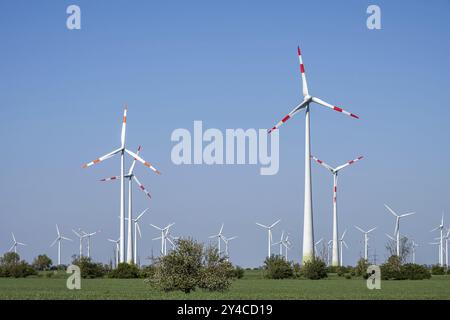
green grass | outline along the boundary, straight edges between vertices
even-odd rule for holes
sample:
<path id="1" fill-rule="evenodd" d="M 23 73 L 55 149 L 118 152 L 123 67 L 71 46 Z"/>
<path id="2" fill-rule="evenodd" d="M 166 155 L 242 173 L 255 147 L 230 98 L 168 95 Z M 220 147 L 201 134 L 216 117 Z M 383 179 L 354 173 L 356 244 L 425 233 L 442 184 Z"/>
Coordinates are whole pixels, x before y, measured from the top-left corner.
<path id="1" fill-rule="evenodd" d="M 361 279 L 345 279 L 335 276 L 331 276 L 327 279 L 315 281 L 311 280 L 271 280 L 263 279 L 258 271 L 246 271 L 245 277 L 234 282 L 232 288 L 226 293 L 212 293 L 197 291 L 187 295 L 180 292 L 164 293 L 153 290 L 141 279 L 126 280 L 122 279 L 82 279 L 82 289 L 77 291 L 67 290 L 64 278 L 47 278 L 41 277 L 21 279 L 0 278 L 0 299 L 181 299 L 198 299 L 202 300 L 209 299 L 445 299 L 450 300 L 450 276 L 433 276 L 430 280 L 408 281 L 382 281 L 382 290 L 367 290 L 365 281 Z"/>

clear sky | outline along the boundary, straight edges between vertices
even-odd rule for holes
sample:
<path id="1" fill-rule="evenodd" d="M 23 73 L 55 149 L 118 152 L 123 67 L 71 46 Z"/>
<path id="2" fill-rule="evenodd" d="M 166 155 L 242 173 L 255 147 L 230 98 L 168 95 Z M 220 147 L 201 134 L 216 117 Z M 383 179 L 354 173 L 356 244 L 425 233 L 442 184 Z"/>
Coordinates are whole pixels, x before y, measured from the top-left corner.
<path id="1" fill-rule="evenodd" d="M 417 215 L 402 220 L 401 231 L 418 241 L 417 262 L 436 263 L 438 249 L 427 244 L 438 234 L 429 231 L 438 224 L 444 209 L 450 222 L 449 118 L 450 82 L 450 25 L 448 1 L 214 1 L 15 1 L 0 2 L 0 105 L 2 153 L 0 160 L 0 251 L 5 252 L 11 245 L 11 231 L 16 234 L 17 240 L 29 244 L 19 250 L 28 261 L 39 253 L 48 253 L 56 261 L 56 248 L 48 248 L 56 235 L 55 226 L 57 222 L 64 234 L 75 239 L 70 229 L 81 227 L 87 231 L 102 230 L 93 240 L 92 249 L 95 260 L 107 262 L 112 255 L 113 246 L 105 239 L 118 237 L 119 183 L 100 183 L 99 178 L 118 174 L 119 162 L 117 157 L 90 169 L 82 169 L 81 165 L 119 146 L 122 105 L 128 102 L 129 110 L 127 143 L 132 150 L 143 144 L 142 155 L 164 173 L 159 177 L 141 165 L 137 167 L 136 174 L 152 193 L 152 201 L 135 191 L 135 207 L 137 211 L 149 207 L 151 213 L 142 220 L 141 257 L 158 253 L 159 242 L 150 240 L 158 234 L 148 223 L 163 225 L 176 221 L 172 233 L 205 241 L 225 223 L 224 234 L 240 237 L 229 245 L 232 261 L 243 266 L 261 265 L 266 253 L 266 234 L 254 222 L 267 224 L 283 219 L 273 233 L 277 239 L 282 229 L 290 232 L 293 247 L 289 254 L 296 261 L 300 260 L 303 218 L 304 140 L 303 113 L 280 129 L 280 170 L 276 176 L 260 176 L 258 166 L 175 166 L 170 159 L 172 131 L 178 128 L 192 129 L 194 120 L 202 120 L 205 128 L 269 128 L 282 118 L 302 98 L 296 47 L 301 44 L 311 93 L 358 114 L 362 119 L 356 120 L 314 105 L 312 111 L 312 153 L 334 166 L 362 154 L 365 159 L 342 172 L 339 182 L 339 211 L 341 232 L 347 228 L 349 249 L 344 252 L 345 263 L 354 263 L 362 252 L 362 236 L 353 226 L 378 227 L 371 239 L 371 255 L 376 250 L 378 262 L 386 257 L 386 233 L 393 233 L 394 220 L 384 207 L 385 202 L 400 212 L 415 210 Z M 315 238 L 331 239 L 331 173 L 312 163 L 315 230 Z M 66 7 L 71 4 L 80 5 L 82 14 L 82 30 L 66 29 Z M 380 5 L 382 14 L 382 30 L 368 30 L 366 8 L 371 3 Z M 76 243 L 63 243 L 63 263 L 79 249 Z"/>

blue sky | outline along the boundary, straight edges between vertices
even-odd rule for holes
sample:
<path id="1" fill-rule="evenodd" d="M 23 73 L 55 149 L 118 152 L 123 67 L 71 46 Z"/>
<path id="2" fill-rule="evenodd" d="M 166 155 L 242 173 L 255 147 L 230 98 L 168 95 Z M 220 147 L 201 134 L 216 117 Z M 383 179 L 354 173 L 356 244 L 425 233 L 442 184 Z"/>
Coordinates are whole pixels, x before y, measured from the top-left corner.
<path id="1" fill-rule="evenodd" d="M 118 236 L 118 184 L 101 184 L 99 178 L 118 174 L 118 158 L 86 170 L 80 165 L 119 146 L 122 104 L 129 104 L 128 146 L 132 149 L 143 144 L 142 155 L 162 171 L 164 175 L 156 176 L 140 165 L 137 169 L 138 178 L 152 191 L 153 201 L 135 191 L 135 209 L 150 207 L 151 214 L 143 219 L 142 257 L 158 251 L 159 243 L 150 240 L 158 234 L 148 225 L 175 222 L 174 234 L 194 237 L 204 242 L 225 222 L 225 235 L 239 237 L 230 247 L 232 261 L 243 266 L 260 266 L 266 252 L 266 235 L 254 222 L 269 224 L 279 218 L 283 220 L 274 233 L 277 238 L 282 228 L 289 231 L 294 245 L 289 257 L 300 260 L 303 213 L 304 120 L 301 114 L 280 130 L 280 172 L 273 176 L 259 176 L 259 166 L 174 166 L 170 158 L 172 130 L 179 128 L 192 129 L 194 120 L 202 120 L 205 128 L 269 128 L 280 119 L 302 98 L 296 47 L 301 44 L 311 93 L 361 116 L 358 121 L 314 105 L 312 112 L 312 153 L 335 166 L 362 154 L 365 159 L 341 173 L 339 183 L 340 230 L 347 228 L 350 250 L 344 252 L 345 263 L 354 263 L 362 252 L 361 235 L 353 226 L 378 227 L 371 240 L 372 250 L 376 249 L 379 261 L 385 258 L 386 233 L 393 233 L 394 219 L 382 206 L 387 203 L 400 212 L 414 210 L 417 214 L 402 221 L 401 230 L 418 241 L 417 262 L 431 263 L 437 260 L 437 249 L 426 244 L 438 235 L 428 232 L 438 224 L 442 210 L 450 211 L 449 128 L 450 42 L 449 2 L 445 1 L 345 1 L 287 1 L 282 4 L 271 1 L 195 1 L 191 2 L 97 1 L 3 1 L 0 7 L 0 71 L 2 156 L 0 160 L 0 251 L 5 252 L 11 245 L 11 231 L 28 246 L 20 249 L 27 260 L 44 251 L 56 260 L 56 249 L 48 247 L 55 237 L 55 223 L 72 238 L 70 229 L 81 227 L 89 231 L 101 229 L 101 234 L 93 240 L 93 257 L 106 263 L 112 255 L 112 246 L 105 239 Z M 313 163 L 313 189 L 316 238 L 331 238 L 331 175 Z M 82 14 L 82 30 L 69 31 L 66 27 L 66 7 L 71 4 L 80 5 Z M 382 14 L 382 30 L 368 30 L 366 8 L 371 3 L 380 5 Z M 63 250 L 65 263 L 77 250 L 77 243 L 67 243 Z"/>

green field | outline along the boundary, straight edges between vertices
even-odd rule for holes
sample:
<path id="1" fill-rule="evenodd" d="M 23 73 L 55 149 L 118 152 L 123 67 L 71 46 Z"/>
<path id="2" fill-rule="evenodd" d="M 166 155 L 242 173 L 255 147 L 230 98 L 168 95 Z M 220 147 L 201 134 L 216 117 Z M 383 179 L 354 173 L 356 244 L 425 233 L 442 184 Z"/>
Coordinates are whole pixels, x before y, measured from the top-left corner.
<path id="1" fill-rule="evenodd" d="M 82 279 L 82 289 L 77 291 L 71 291 L 67 289 L 63 278 L 28 278 L 22 279 L 0 278 L 0 299 L 152 299 L 198 299 L 202 300 L 209 299 L 445 299 L 450 300 L 450 276 L 433 276 L 431 280 L 406 281 L 382 281 L 382 290 L 367 290 L 365 281 L 361 279 L 344 279 L 333 275 L 324 280 L 270 280 L 262 279 L 258 271 L 247 272 L 243 279 L 235 281 L 230 291 L 223 293 L 212 293 L 197 291 L 187 295 L 183 293 L 163 293 L 153 290 L 141 279 L 124 280 L 116 279 Z"/>

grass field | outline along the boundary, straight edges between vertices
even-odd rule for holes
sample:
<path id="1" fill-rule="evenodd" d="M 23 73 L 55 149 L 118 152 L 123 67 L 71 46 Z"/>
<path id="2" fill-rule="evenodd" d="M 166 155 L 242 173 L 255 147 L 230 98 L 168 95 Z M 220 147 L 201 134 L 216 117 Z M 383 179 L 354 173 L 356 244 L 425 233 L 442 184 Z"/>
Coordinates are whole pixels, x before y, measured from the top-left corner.
<path id="1" fill-rule="evenodd" d="M 183 293 L 163 293 L 153 290 L 141 279 L 126 280 L 122 279 L 82 279 L 82 289 L 77 291 L 71 291 L 66 288 L 66 280 L 62 278 L 30 278 L 20 279 L 0 278 L 0 299 L 134 299 L 198 299 L 202 300 L 209 299 L 342 299 L 443 299 L 450 300 L 450 276 L 434 276 L 430 280 L 408 281 L 383 281 L 381 290 L 367 290 L 365 281 L 361 279 L 345 279 L 332 275 L 328 279 L 315 281 L 311 280 L 270 280 L 262 279 L 258 271 L 248 271 L 243 279 L 235 281 L 230 291 L 223 293 L 212 293 L 197 291 L 187 295 Z"/>

